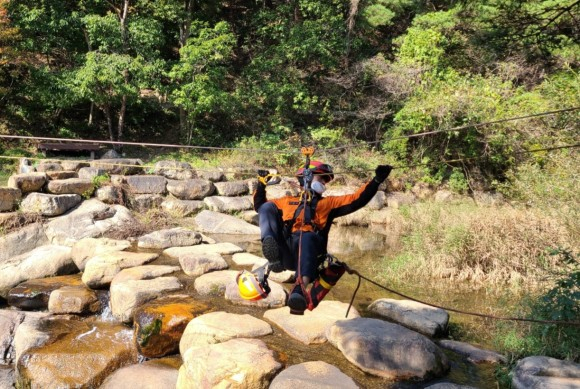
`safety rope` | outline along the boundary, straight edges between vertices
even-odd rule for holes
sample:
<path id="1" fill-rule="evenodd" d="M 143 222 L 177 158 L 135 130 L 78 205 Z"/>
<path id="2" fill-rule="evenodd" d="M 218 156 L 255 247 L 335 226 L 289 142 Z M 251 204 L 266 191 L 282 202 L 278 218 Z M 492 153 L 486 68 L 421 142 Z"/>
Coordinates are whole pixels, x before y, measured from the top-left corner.
<path id="1" fill-rule="evenodd" d="M 566 325 L 575 326 L 580 326 L 580 321 L 565 321 L 547 320 L 524 318 L 499 316 L 468 311 L 443 306 L 420 300 L 397 291 L 379 283 L 363 275 L 356 270 L 351 268 L 345 263 L 337 260 L 336 263 L 345 267 L 347 273 L 358 276 L 358 281 L 345 316 L 347 318 L 361 284 L 361 280 L 367 281 L 376 286 L 389 292 L 410 300 L 433 307 L 461 314 L 497 320 L 508 321 L 528 322 L 544 324 Z"/>

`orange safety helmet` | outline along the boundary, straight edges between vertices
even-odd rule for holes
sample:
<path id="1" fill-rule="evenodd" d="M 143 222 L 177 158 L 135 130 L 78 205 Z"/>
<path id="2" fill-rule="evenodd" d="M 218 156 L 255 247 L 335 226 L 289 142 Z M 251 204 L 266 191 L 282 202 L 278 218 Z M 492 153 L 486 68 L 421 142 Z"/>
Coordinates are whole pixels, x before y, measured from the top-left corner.
<path id="1" fill-rule="evenodd" d="M 314 160 L 310 161 L 309 168 L 314 175 L 320 175 L 327 180 L 325 181 L 328 182 L 334 179 L 333 170 L 331 166 L 320 161 L 314 161 Z M 295 174 L 299 179 L 302 183 L 304 168 L 305 167 L 301 167 Z"/>
<path id="2" fill-rule="evenodd" d="M 271 289 L 268 286 L 267 281 L 260 282 L 255 274 L 246 270 L 242 270 L 244 271 L 239 272 L 236 278 L 236 282 L 238 285 L 239 293 L 242 298 L 246 300 L 256 301 L 267 297 Z"/>

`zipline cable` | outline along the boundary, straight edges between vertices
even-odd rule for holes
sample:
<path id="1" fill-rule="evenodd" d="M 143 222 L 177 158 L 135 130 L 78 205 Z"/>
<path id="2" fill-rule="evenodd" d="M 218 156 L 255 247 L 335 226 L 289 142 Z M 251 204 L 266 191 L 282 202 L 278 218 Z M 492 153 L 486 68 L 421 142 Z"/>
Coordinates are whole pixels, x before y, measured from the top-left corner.
<path id="1" fill-rule="evenodd" d="M 345 317 L 347 317 L 352 306 L 357 292 L 361 284 L 361 279 L 367 281 L 376 286 L 389 292 L 399 296 L 425 305 L 461 314 L 497 320 L 508 321 L 528 322 L 544 324 L 567 325 L 580 327 L 580 321 L 565 321 L 547 320 L 524 318 L 499 316 L 468 311 L 442 306 L 417 299 L 397 291 L 379 283 L 363 275 L 356 270 L 351 268 L 344 262 L 337 261 L 337 263 L 344 266 L 349 274 L 358 276 L 358 282 L 352 297 Z"/>

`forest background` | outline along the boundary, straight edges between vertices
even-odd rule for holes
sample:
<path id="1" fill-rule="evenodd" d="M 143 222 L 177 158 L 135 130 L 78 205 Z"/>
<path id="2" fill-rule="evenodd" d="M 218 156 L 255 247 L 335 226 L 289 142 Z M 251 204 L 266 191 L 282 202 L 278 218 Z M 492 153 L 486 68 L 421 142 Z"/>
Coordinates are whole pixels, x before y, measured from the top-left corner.
<path id="1" fill-rule="evenodd" d="M 264 150 L 268 153 L 240 152 L 236 163 L 251 166 L 294 168 L 300 159 L 299 146 L 314 144 L 324 152 L 319 155 L 342 171 L 361 177 L 370 174 L 379 162 L 398 166 L 392 177 L 408 189 L 419 184 L 472 194 L 480 190 L 501 192 L 519 209 L 490 211 L 463 204 L 463 208 L 419 207 L 400 215 L 404 252 L 377 272 L 393 279 L 422 270 L 432 277 L 464 281 L 470 285 L 517 285 L 549 279 L 553 282 L 546 303 L 525 305 L 538 317 L 578 320 L 580 274 L 575 256 L 579 239 L 578 172 L 579 110 L 566 110 L 580 107 L 580 0 L 486 0 L 458 1 L 382 0 L 229 0 L 219 1 L 185 0 L 0 0 L 0 134 L 160 143 Z M 529 350 L 578 360 L 578 331 L 551 327 L 554 342 L 548 345 L 544 326 L 529 338 L 530 328 L 507 329 L 503 347 L 521 353 Z M 0 150 L 4 156 L 31 156 L 35 152 L 30 143 L 1 139 Z M 170 157 L 194 162 L 210 158 L 201 151 L 173 152 L 155 149 L 147 156 L 152 159 Z M 562 110 L 553 114 L 512 121 L 506 119 Z M 1 160 L 2 167 L 13 170 L 11 160 Z M 422 137 L 408 137 L 431 130 L 437 133 Z M 221 153 L 217 163 L 226 163 L 226 155 Z M 533 152 L 562 146 L 559 150 Z M 130 149 L 134 154 L 148 149 Z"/>

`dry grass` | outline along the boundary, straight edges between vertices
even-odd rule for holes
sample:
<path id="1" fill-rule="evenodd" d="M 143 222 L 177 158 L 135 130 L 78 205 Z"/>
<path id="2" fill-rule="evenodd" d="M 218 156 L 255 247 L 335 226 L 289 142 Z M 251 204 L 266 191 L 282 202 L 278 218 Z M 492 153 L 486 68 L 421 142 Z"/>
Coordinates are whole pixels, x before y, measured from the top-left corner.
<path id="1" fill-rule="evenodd" d="M 44 217 L 37 213 L 31 213 L 15 212 L 1 218 L 0 221 L 0 235 L 7 234 L 22 228 L 27 225 L 35 223 L 44 221 Z"/>
<path id="2" fill-rule="evenodd" d="M 112 228 L 105 233 L 103 237 L 122 240 L 125 239 L 138 237 L 159 230 L 177 227 L 179 223 L 177 219 L 161 209 L 153 208 L 144 213 L 135 212 L 133 213 L 137 221 L 137 222 L 129 226 L 117 227 Z"/>
<path id="3" fill-rule="evenodd" d="M 397 212 L 393 221 L 401 232 L 402 250 L 394 259 L 384 259 L 383 274 L 387 279 L 404 278 L 411 280 L 419 277 L 424 279 L 452 281 L 456 285 L 458 281 L 472 287 L 508 285 L 512 287 L 538 284 L 551 272 L 558 268 L 558 258 L 547 255 L 548 248 L 562 247 L 577 251 L 578 240 L 562 222 L 538 211 L 508 207 L 481 207 L 470 203 L 449 204 L 423 203 Z"/>

